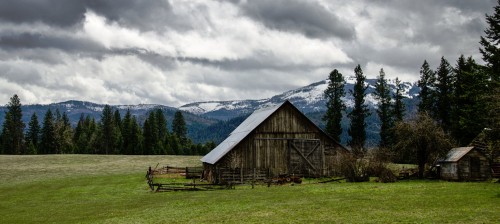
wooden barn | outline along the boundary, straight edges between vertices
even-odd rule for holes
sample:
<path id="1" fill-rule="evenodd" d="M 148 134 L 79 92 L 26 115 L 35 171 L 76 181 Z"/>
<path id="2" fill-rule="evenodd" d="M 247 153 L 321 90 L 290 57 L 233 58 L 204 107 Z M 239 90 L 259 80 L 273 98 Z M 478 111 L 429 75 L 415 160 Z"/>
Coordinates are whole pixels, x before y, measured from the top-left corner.
<path id="1" fill-rule="evenodd" d="M 267 178 L 283 175 L 292 175 L 314 177 L 333 175 L 335 171 L 336 157 L 338 153 L 348 153 L 347 149 L 326 134 L 302 113 L 291 102 L 287 101 L 280 105 L 258 110 L 253 113 L 232 132 L 230 136 L 209 153 L 201 159 L 204 166 L 203 178 L 213 183 L 223 182 L 222 170 L 237 170 L 242 181 L 245 177 L 265 174 Z"/>
<path id="2" fill-rule="evenodd" d="M 447 156 L 444 160 L 440 161 L 440 166 L 441 168 L 440 173 L 441 179 L 450 180 L 465 181 L 480 180 L 484 180 L 490 177 L 490 167 L 488 159 L 482 152 L 475 147 L 471 146 L 472 147 L 464 147 L 454 148 L 448 152 Z"/>

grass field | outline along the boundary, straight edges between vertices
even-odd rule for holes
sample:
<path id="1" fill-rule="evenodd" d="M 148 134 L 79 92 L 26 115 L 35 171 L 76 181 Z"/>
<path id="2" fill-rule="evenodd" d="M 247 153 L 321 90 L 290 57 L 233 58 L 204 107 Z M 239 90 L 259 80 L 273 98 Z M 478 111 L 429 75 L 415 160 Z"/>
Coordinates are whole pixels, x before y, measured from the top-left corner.
<path id="1" fill-rule="evenodd" d="M 185 192 L 170 192 L 154 193 L 149 190 L 144 177 L 147 167 L 156 165 L 189 166 L 199 165 L 199 157 L 177 156 L 113 156 L 91 155 L 49 155 L 45 156 L 0 156 L 0 223 L 216 223 L 220 222 L 233 223 L 371 223 L 401 222 L 434 223 L 500 223 L 500 183 L 460 183 L 437 181 L 403 181 L 387 184 L 370 182 L 366 183 L 338 183 L 316 184 L 314 180 L 309 180 L 300 185 L 270 186 L 272 187 L 258 186 L 254 189 L 248 186 L 239 186 L 232 190 L 224 190 Z"/>

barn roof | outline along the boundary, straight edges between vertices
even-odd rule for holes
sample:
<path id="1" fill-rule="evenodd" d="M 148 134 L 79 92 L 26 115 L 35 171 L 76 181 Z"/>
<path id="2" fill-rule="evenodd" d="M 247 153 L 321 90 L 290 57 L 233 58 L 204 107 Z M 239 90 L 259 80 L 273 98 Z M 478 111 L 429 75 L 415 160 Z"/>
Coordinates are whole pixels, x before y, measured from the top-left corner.
<path id="1" fill-rule="evenodd" d="M 285 102 L 279 105 L 271 107 L 260 109 L 251 114 L 248 118 L 244 121 L 221 143 L 214 149 L 202 158 L 201 161 L 210 164 L 214 164 L 229 152 L 256 128 L 276 111 L 283 105 L 289 101 L 285 101 Z"/>
<path id="2" fill-rule="evenodd" d="M 474 147 L 460 147 L 458 148 L 454 148 L 449 151 L 444 160 L 440 161 L 443 162 L 456 162 L 462 158 L 465 155 L 471 151 Z"/>

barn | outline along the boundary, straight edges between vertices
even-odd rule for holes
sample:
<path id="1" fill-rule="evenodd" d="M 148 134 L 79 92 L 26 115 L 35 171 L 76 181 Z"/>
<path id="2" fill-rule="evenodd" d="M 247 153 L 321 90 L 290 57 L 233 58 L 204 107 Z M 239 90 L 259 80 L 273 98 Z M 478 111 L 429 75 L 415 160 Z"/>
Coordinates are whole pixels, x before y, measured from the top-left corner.
<path id="1" fill-rule="evenodd" d="M 454 148 L 449 151 L 445 159 L 439 162 L 441 169 L 440 173 L 441 179 L 450 180 L 466 181 L 477 180 L 484 180 L 490 177 L 490 167 L 488 159 L 482 152 L 475 147 L 472 146 L 468 147 L 464 147 Z"/>
<path id="2" fill-rule="evenodd" d="M 223 173 L 232 170 L 232 175 L 244 182 L 245 177 L 264 175 L 268 178 L 283 175 L 291 175 L 309 177 L 329 176 L 335 173 L 336 158 L 339 153 L 348 153 L 347 149 L 326 134 L 293 105 L 288 100 L 279 105 L 258 110 L 253 113 L 243 122 L 220 144 L 201 159 L 204 167 L 203 178 L 213 183 L 219 183 L 224 181 L 225 177 Z"/>

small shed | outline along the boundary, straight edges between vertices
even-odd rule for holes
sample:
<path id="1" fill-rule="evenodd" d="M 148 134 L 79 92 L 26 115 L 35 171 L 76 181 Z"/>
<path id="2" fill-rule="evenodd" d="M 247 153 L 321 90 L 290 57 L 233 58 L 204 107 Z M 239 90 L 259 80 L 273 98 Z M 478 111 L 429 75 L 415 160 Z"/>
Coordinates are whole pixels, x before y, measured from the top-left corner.
<path id="1" fill-rule="evenodd" d="M 450 150 L 444 160 L 440 161 L 441 169 L 440 173 L 441 179 L 450 180 L 466 181 L 475 180 L 484 180 L 490 177 L 490 168 L 488 158 L 479 150 L 475 147 L 471 146 L 472 147 L 464 147 L 454 148 Z"/>
<path id="2" fill-rule="evenodd" d="M 221 182 L 221 170 L 234 169 L 241 174 L 241 178 L 257 173 L 266 173 L 268 177 L 275 177 L 281 175 L 298 175 L 308 177 L 328 176 L 335 174 L 336 156 L 339 152 L 348 153 L 347 149 L 326 134 L 301 112 L 288 100 L 279 105 L 258 110 L 253 113 L 244 121 L 219 145 L 201 159 L 204 166 L 203 178 L 213 183 Z"/>

